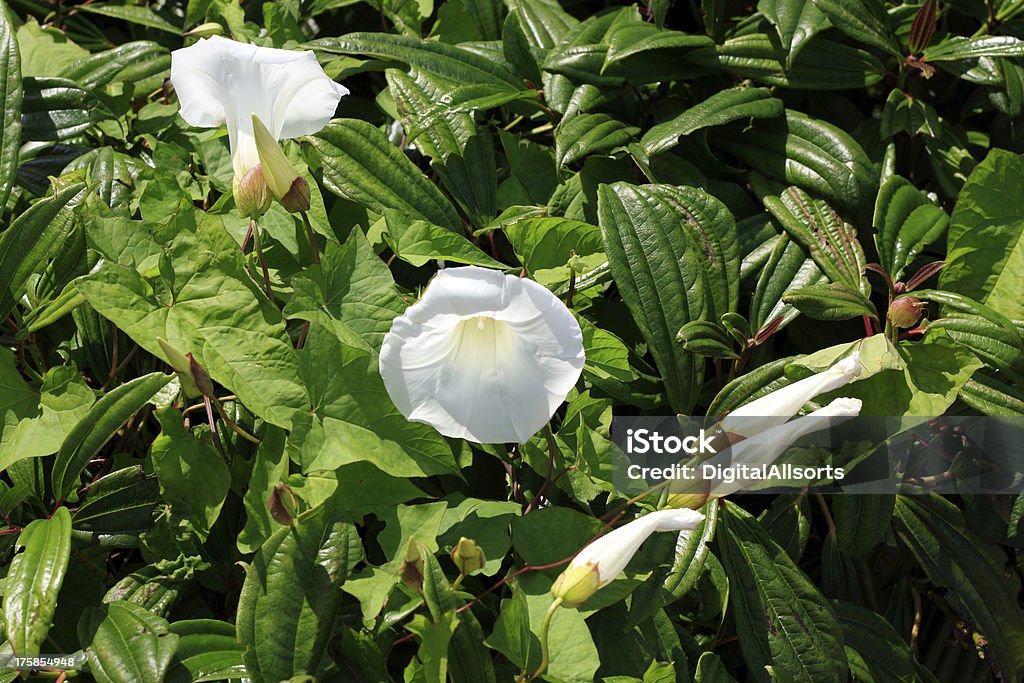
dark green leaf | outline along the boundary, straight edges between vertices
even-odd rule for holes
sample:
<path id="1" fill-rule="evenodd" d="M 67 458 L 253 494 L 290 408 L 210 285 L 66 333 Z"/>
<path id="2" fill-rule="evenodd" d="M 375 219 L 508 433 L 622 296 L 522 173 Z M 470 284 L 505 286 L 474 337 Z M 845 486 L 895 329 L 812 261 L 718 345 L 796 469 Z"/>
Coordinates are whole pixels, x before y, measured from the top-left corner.
<path id="1" fill-rule="evenodd" d="M 812 0 L 817 8 L 823 12 L 834 26 L 855 40 L 870 45 L 886 52 L 893 56 L 902 58 L 900 46 L 892 32 L 884 3 L 880 0 Z"/>
<path id="2" fill-rule="evenodd" d="M 20 59 L 13 22 L 5 4 L 0 7 L 0 103 L 3 107 L 2 119 L 0 119 L 0 208 L 5 206 L 13 184 L 18 164 L 18 156 L 21 143 L 22 80 Z"/>
<path id="3" fill-rule="evenodd" d="M 808 317 L 818 320 L 839 321 L 862 316 L 877 318 L 877 314 L 873 305 L 863 294 L 840 283 L 820 283 L 789 291 L 783 295 L 782 301 L 793 306 Z"/>
<path id="4" fill-rule="evenodd" d="M 99 683 L 125 683 L 162 680 L 177 649 L 179 637 L 169 631 L 167 621 L 153 614 L 139 605 L 129 602 L 114 602 L 104 606 L 93 608 L 84 614 L 79 625 L 80 638 L 87 647 L 91 673 Z"/>
<path id="5" fill-rule="evenodd" d="M 226 622 L 209 619 L 194 619 L 170 623 L 169 631 L 179 638 L 176 652 L 167 673 L 166 683 L 197 683 L 250 677 L 242 661 L 242 651 L 236 640 L 234 626 Z"/>
<path id="6" fill-rule="evenodd" d="M 939 238 L 945 230 L 950 219 L 941 208 L 929 200 L 926 195 L 900 176 L 893 175 L 883 183 L 876 200 L 873 224 L 875 232 L 875 242 L 882 265 L 894 280 L 900 280 L 905 269 L 924 248 Z"/>

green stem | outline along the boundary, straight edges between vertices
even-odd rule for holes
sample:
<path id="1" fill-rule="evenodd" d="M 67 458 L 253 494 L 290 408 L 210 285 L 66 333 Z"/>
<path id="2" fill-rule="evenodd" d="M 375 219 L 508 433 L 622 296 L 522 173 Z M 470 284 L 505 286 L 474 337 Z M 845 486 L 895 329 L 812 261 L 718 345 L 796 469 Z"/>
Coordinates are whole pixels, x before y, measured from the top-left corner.
<path id="1" fill-rule="evenodd" d="M 252 220 L 250 224 L 252 231 L 255 251 L 262 270 L 266 292 L 271 302 L 275 301 L 270 281 L 269 270 L 265 258 L 262 246 L 261 232 L 256 221 Z"/>
<path id="2" fill-rule="evenodd" d="M 539 666 L 527 680 L 532 681 L 541 675 L 547 667 L 549 663 L 549 652 L 548 639 L 550 624 L 555 612 L 562 602 L 562 598 L 556 597 L 552 602 L 545 615 L 542 623 L 540 640 L 542 656 L 541 661 Z"/>
<path id="3" fill-rule="evenodd" d="M 306 211 L 301 211 L 300 214 L 304 223 L 305 228 L 312 252 L 312 256 L 314 264 L 321 264 L 320 255 L 316 244 L 314 232 Z"/>

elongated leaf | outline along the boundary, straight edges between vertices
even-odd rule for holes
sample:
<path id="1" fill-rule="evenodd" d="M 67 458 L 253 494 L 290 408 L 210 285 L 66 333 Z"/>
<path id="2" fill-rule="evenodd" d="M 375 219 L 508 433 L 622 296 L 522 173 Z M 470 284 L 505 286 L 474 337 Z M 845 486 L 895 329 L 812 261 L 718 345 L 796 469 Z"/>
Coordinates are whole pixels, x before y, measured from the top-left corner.
<path id="1" fill-rule="evenodd" d="M 880 683 L 902 683 L 916 679 L 914 659 L 909 647 L 885 618 L 865 608 L 842 601 L 832 601 L 842 627 L 844 638 L 844 645 L 851 672 L 856 680 L 873 681 Z"/>
<path id="2" fill-rule="evenodd" d="M 640 129 L 623 124 L 605 114 L 594 113 L 578 115 L 563 121 L 555 131 L 555 139 L 556 159 L 560 167 L 564 167 L 591 154 L 609 153 L 628 144 Z"/>
<path id="3" fill-rule="evenodd" d="M 991 416 L 1024 417 L 1024 391 L 1017 389 L 984 374 L 977 373 L 965 383 L 961 389 L 961 398 L 973 408 Z"/>
<path id="4" fill-rule="evenodd" d="M 54 256 L 64 244 L 75 223 L 74 209 L 84 197 L 86 189 L 84 184 L 76 183 L 38 202 L 16 219 L 0 236 L 0 318 L 5 318 L 13 309 L 28 277 L 39 270 L 45 262 Z"/>
<path id="5" fill-rule="evenodd" d="M 417 267 L 434 260 L 441 260 L 501 269 L 507 266 L 489 256 L 462 235 L 438 225 L 422 220 L 413 220 L 406 215 L 388 211 L 386 218 L 388 229 L 385 240 L 398 257 Z"/>
<path id="6" fill-rule="evenodd" d="M 892 518 L 894 503 L 893 495 L 880 494 L 862 495 L 846 494 L 832 497 L 832 508 L 837 528 L 836 537 L 839 548 L 844 552 L 857 555 L 867 554 L 881 539 L 889 527 Z"/>
<path id="7" fill-rule="evenodd" d="M 364 554 L 355 526 L 336 521 L 332 502 L 297 516 L 292 526 L 279 529 L 261 547 L 248 568 L 238 604 L 236 627 L 237 639 L 244 649 L 243 659 L 252 680 L 277 682 L 299 674 L 315 674 L 332 630 L 341 595 L 339 589 Z"/>
<path id="8" fill-rule="evenodd" d="M 811 198 L 808 194 L 795 187 L 789 187 L 778 196 L 767 195 L 762 198 L 765 206 L 780 223 L 792 239 L 803 246 L 820 269 L 834 283 L 844 285 L 848 291 L 868 294 L 871 289 L 863 276 L 866 260 L 854 227 L 843 220 L 835 210 L 824 201 Z"/>
<path id="9" fill-rule="evenodd" d="M 890 26 L 884 3 L 880 0 L 812 0 L 816 7 L 823 12 L 834 26 L 856 40 L 884 51 L 896 57 L 902 57 L 899 45 Z"/>
<path id="10" fill-rule="evenodd" d="M 978 315 L 955 313 L 948 315 L 926 323 L 928 328 L 940 328 L 946 331 L 954 340 L 970 349 L 991 366 L 1002 371 L 1012 378 L 1024 378 L 1024 340 L 1014 327 L 1001 324 L 996 320 Z"/>
<path id="11" fill-rule="evenodd" d="M 59 592 L 67 570 L 70 557 L 71 517 L 66 507 L 57 508 L 51 519 L 37 519 L 28 524 L 19 535 L 3 584 L 3 608 L 4 630 L 14 652 L 21 657 L 38 655 L 50 628 Z"/>
<path id="12" fill-rule="evenodd" d="M 482 57 L 477 53 L 438 41 L 424 41 L 415 37 L 380 33 L 351 33 L 337 38 L 325 38 L 314 41 L 311 45 L 317 49 L 340 54 L 360 54 L 397 60 L 453 83 L 489 85 L 509 91 L 521 90 L 522 83 L 502 62 Z"/>
<path id="13" fill-rule="evenodd" d="M 553 47 L 565 34 L 568 30 L 580 23 L 572 15 L 565 11 L 557 0 L 516 0 L 514 10 L 520 17 L 524 32 L 534 47 L 548 49 Z"/>
<path id="14" fill-rule="evenodd" d="M 708 307 L 705 278 L 696 253 L 698 247 L 689 240 L 687 233 L 678 229 L 679 216 L 673 207 L 646 187 L 619 183 L 599 188 L 599 216 L 605 248 L 616 284 L 649 346 L 662 375 L 671 406 L 687 414 L 696 400 L 704 365 L 674 342 L 676 333 L 685 323 L 704 317 Z"/>
<path id="15" fill-rule="evenodd" d="M 842 653 L 843 636 L 838 619 L 833 609 L 810 580 L 769 536 L 753 517 L 734 504 L 727 504 L 719 522 L 718 540 L 721 558 L 730 581 L 730 602 L 735 612 L 741 650 L 754 680 L 767 682 L 771 679 L 764 667 L 769 666 L 786 672 L 795 681 L 814 683 L 845 681 L 847 664 Z"/>
<path id="16" fill-rule="evenodd" d="M 76 488 L 81 473 L 91 459 L 131 416 L 147 404 L 170 380 L 171 376 L 160 373 L 153 373 L 137 378 L 110 391 L 93 406 L 85 417 L 64 440 L 53 464 L 52 483 L 54 493 L 58 499 L 63 499 Z"/>
<path id="17" fill-rule="evenodd" d="M 1024 41 L 1012 36 L 988 36 L 976 38 L 970 38 L 963 36 L 950 36 L 939 43 L 926 49 L 923 54 L 924 61 L 935 62 L 975 59 L 986 57 L 1017 57 L 1024 56 Z"/>
<path id="18" fill-rule="evenodd" d="M 182 32 L 182 28 L 168 21 L 148 7 L 133 5 L 117 5 L 105 3 L 96 3 L 89 5 L 83 5 L 82 10 L 91 13 L 122 20 L 134 24 L 155 29 L 180 36 Z"/>
<path id="19" fill-rule="evenodd" d="M 791 62 L 807 42 L 819 32 L 830 26 L 827 17 L 814 4 L 811 0 L 759 0 L 757 10 L 774 25 L 779 35 L 782 46 L 789 54 L 787 63 Z"/>
<path id="20" fill-rule="evenodd" d="M 231 680 L 250 677 L 242 661 L 242 650 L 235 637 L 235 627 L 228 623 L 210 619 L 195 619 L 174 622 L 169 625 L 170 632 L 179 637 L 178 646 L 166 676 L 165 683 L 199 683 L 207 681 Z"/>
<path id="21" fill-rule="evenodd" d="M 933 583 L 951 589 L 947 596 L 954 609 L 987 639 L 991 656 L 1007 680 L 1017 680 L 1024 671 L 1024 616 L 1016 605 L 1021 586 L 1017 573 L 1005 571 L 1006 558 L 1002 550 L 976 536 L 967 526 L 960 511 L 950 502 L 933 494 L 928 496 L 897 496 L 895 510 L 896 529 L 901 539 L 913 553 Z"/>
<path id="22" fill-rule="evenodd" d="M 311 139 L 312 146 L 318 152 L 324 166 L 324 181 L 332 191 L 361 203 L 378 212 L 390 209 L 457 231 L 461 231 L 461 224 L 454 208 L 442 194 L 382 132 L 370 124 L 356 119 L 341 119 L 329 125 Z"/>
<path id="23" fill-rule="evenodd" d="M 20 57 L 13 24 L 4 2 L 0 6 L 0 104 L 3 108 L 3 113 L 0 119 L 0 208 L 5 207 L 13 184 L 18 164 L 18 156 L 21 139 L 22 82 Z"/>
<path id="24" fill-rule="evenodd" d="M 992 151 L 971 174 L 958 197 L 950 222 L 946 265 L 939 279 L 939 287 L 973 298 L 1012 319 L 1024 318 L 1024 297 L 1019 296 L 1019 285 L 1024 275 L 1024 208 L 1013 197 L 1024 196 L 1024 157 L 999 149 Z"/>
<path id="25" fill-rule="evenodd" d="M 725 124 L 733 121 L 754 118 L 769 118 L 783 115 L 784 106 L 781 100 L 772 97 L 769 90 L 762 88 L 742 87 L 718 92 L 702 102 L 692 107 L 670 120 L 652 127 L 641 139 L 641 144 L 647 154 L 653 156 L 676 146 L 680 138 L 701 129 Z"/>
<path id="26" fill-rule="evenodd" d="M 780 329 L 796 318 L 799 313 L 798 309 L 784 301 L 783 297 L 786 292 L 817 284 L 825 280 L 825 276 L 799 245 L 784 234 L 776 242 L 767 262 L 761 270 L 751 304 L 751 328 L 758 331 L 777 320 L 780 320 L 776 329 Z"/>
<path id="27" fill-rule="evenodd" d="M 140 605 L 153 614 L 165 618 L 179 597 L 183 583 L 178 576 L 174 576 L 174 570 L 166 567 L 166 563 L 161 563 L 162 566 L 148 565 L 127 575 L 111 587 L 103 597 L 102 602 L 106 604 L 119 601 L 131 602 Z"/>
<path id="28" fill-rule="evenodd" d="M 873 224 L 875 232 L 875 243 L 878 250 L 882 265 L 894 280 L 900 280 L 905 269 L 922 249 L 940 237 L 949 223 L 949 218 L 941 208 L 930 201 L 926 195 L 900 176 L 893 175 L 883 183 L 876 200 Z"/>
<path id="29" fill-rule="evenodd" d="M 789 291 L 783 295 L 782 300 L 796 308 L 809 317 L 818 320 L 839 321 L 862 316 L 877 318 L 877 313 L 873 305 L 864 295 L 842 283 L 820 283 Z"/>
<path id="30" fill-rule="evenodd" d="M 784 119 L 756 120 L 749 129 L 739 133 L 726 128 L 712 137 L 712 143 L 727 150 L 750 167 L 777 181 L 792 185 L 820 197 L 833 206 L 848 209 L 856 220 L 868 222 L 877 191 L 877 181 L 869 159 L 859 144 L 845 132 L 825 122 L 788 110 Z"/>
<path id="31" fill-rule="evenodd" d="M 85 490 L 82 497 L 82 503 L 73 515 L 73 527 L 76 532 L 85 532 L 89 537 L 101 540 L 105 536 L 116 536 L 118 542 L 131 545 L 130 537 L 145 531 L 153 526 L 153 513 L 159 497 L 159 486 L 153 475 L 144 473 L 141 466 L 132 466 L 117 470 L 94 481 Z"/>
<path id="32" fill-rule="evenodd" d="M 130 74 L 131 70 L 154 65 L 155 73 L 166 67 L 165 63 L 169 61 L 168 49 L 151 41 L 137 41 L 123 44 L 111 49 L 93 54 L 71 64 L 61 72 L 60 77 L 74 81 L 87 90 L 95 90 L 115 81 L 132 77 L 133 81 L 140 74 L 136 72 Z"/>
<path id="33" fill-rule="evenodd" d="M 179 637 L 169 631 L 167 620 L 155 615 L 139 605 L 131 602 L 114 602 L 88 611 L 79 624 L 80 638 L 87 647 L 89 658 L 90 671 L 99 683 L 130 683 L 134 681 L 158 681 L 163 679 L 178 645 Z"/>

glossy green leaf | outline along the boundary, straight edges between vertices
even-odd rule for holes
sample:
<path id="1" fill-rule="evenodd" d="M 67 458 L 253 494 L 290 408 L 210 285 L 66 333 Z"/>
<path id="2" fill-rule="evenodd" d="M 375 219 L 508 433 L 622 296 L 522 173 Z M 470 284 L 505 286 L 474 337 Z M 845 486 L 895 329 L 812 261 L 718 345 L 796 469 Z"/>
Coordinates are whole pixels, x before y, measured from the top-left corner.
<path id="1" fill-rule="evenodd" d="M 846 677 L 846 662 L 842 652 L 843 637 L 838 619 L 833 609 L 806 575 L 767 534 L 753 517 L 734 504 L 727 504 L 721 515 L 718 538 L 721 558 L 731 582 L 730 602 L 735 612 L 741 650 L 754 680 L 767 681 L 771 680 L 764 667 L 769 666 L 785 671 L 793 680 L 820 683 L 826 681 L 843 681 Z"/>
<path id="2" fill-rule="evenodd" d="M 961 389 L 961 397 L 965 403 L 987 415 L 1007 417 L 1024 417 L 1024 391 L 1010 386 L 996 379 L 977 372 Z"/>
<path id="3" fill-rule="evenodd" d="M 500 269 L 505 269 L 506 265 L 488 255 L 462 235 L 430 222 L 412 219 L 404 215 L 390 212 L 386 214 L 387 231 L 385 238 L 392 250 L 398 257 L 414 266 L 421 266 L 431 261 L 440 260 Z"/>
<path id="4" fill-rule="evenodd" d="M 192 619 L 170 623 L 169 631 L 178 637 L 178 646 L 167 672 L 166 683 L 201 683 L 205 681 L 235 680 L 250 677 L 242 661 L 242 650 L 235 638 L 235 629 L 230 623 L 209 619 Z"/>
<path id="5" fill-rule="evenodd" d="M 1008 679 L 1018 678 L 1024 668 L 1024 617 L 1016 606 L 1016 598 L 1020 590 L 1020 580 L 1016 573 L 1008 573 L 1004 570 L 1006 559 L 1001 549 L 984 541 L 968 528 L 961 513 L 952 503 L 933 494 L 926 496 L 898 496 L 896 500 L 895 519 L 897 533 L 914 555 L 934 584 L 950 589 L 951 605 L 957 613 L 986 638 L 990 655 Z"/>
<path id="6" fill-rule="evenodd" d="M 1024 41 L 1012 36 L 986 36 L 975 38 L 953 35 L 926 49 L 923 54 L 923 59 L 928 62 L 938 62 L 973 59 L 985 57 L 1017 57 L 1024 56 Z"/>
<path id="7" fill-rule="evenodd" d="M 67 571 L 71 553 L 71 516 L 66 508 L 61 507 L 48 519 L 35 519 L 24 528 L 17 539 L 14 557 L 10 561 L 3 583 L 3 620 L 4 630 L 14 652 L 21 656 L 34 656 L 40 653 L 50 628 L 60 589 Z"/>
<path id="8" fill-rule="evenodd" d="M 819 283 L 786 292 L 782 298 L 783 302 L 791 305 L 810 318 L 818 320 L 839 321 L 862 316 L 877 318 L 877 314 L 873 305 L 864 295 L 842 283 Z"/>
<path id="9" fill-rule="evenodd" d="M 751 305 L 751 327 L 755 330 L 760 330 L 779 319 L 778 329 L 782 328 L 798 316 L 799 310 L 783 299 L 787 292 L 818 284 L 825 280 L 825 276 L 812 259 L 808 258 L 798 243 L 784 235 L 775 241 L 767 262 L 760 271 Z"/>
<path id="10" fill-rule="evenodd" d="M 770 118 L 783 115 L 784 109 L 782 101 L 771 96 L 769 90 L 762 88 L 742 87 L 719 92 L 668 121 L 658 124 L 645 133 L 641 141 L 644 151 L 651 156 L 661 153 L 677 145 L 680 137 L 685 136 L 704 128 L 722 125 L 733 121 L 757 118 Z"/>
<path id="11" fill-rule="evenodd" d="M 832 25 L 855 40 L 877 48 L 896 57 L 902 57 L 901 48 L 892 31 L 884 3 L 880 0 L 812 0 L 816 7 L 826 15 Z"/>
<path id="12" fill-rule="evenodd" d="M 363 555 L 359 536 L 354 526 L 336 521 L 333 505 L 328 503 L 296 517 L 292 526 L 282 528 L 271 535 L 256 554 L 248 568 L 239 599 L 236 625 L 238 642 L 244 647 L 243 660 L 253 681 L 279 681 L 300 674 L 316 674 L 331 632 L 341 597 L 339 590 Z"/>
<path id="13" fill-rule="evenodd" d="M 865 555 L 880 541 L 889 527 L 893 513 L 894 499 L 892 495 L 884 494 L 845 494 L 832 497 L 832 511 L 836 525 L 836 535 L 839 548 L 845 552 L 857 555 Z"/>
<path id="14" fill-rule="evenodd" d="M 87 90 L 93 90 L 117 81 L 137 78 L 142 74 L 150 75 L 165 70 L 169 65 L 169 56 L 166 48 L 151 41 L 137 41 L 122 44 L 109 50 L 95 53 L 74 62 L 62 71 L 58 76 L 74 81 Z"/>
<path id="15" fill-rule="evenodd" d="M 85 5 L 81 8 L 88 13 L 101 15 L 125 21 L 129 23 L 154 29 L 180 36 L 182 32 L 181 27 L 170 22 L 148 7 L 133 5 L 117 5 L 106 3 L 97 3 L 89 5 Z"/>
<path id="16" fill-rule="evenodd" d="M 882 265 L 894 280 L 901 280 L 905 269 L 924 248 L 939 238 L 948 226 L 949 218 L 943 209 L 930 201 L 926 195 L 900 176 L 893 175 L 883 183 L 876 200 L 873 223 L 875 234 L 875 243 Z"/>
<path id="17" fill-rule="evenodd" d="M 162 373 L 152 373 L 137 378 L 112 390 L 102 397 L 66 437 L 57 454 L 52 468 L 52 482 L 53 490 L 58 499 L 65 499 L 78 485 L 80 476 L 86 465 L 131 416 L 143 408 L 172 378 Z"/>
<path id="18" fill-rule="evenodd" d="M 352 119 L 340 119 L 326 127 L 310 140 L 324 165 L 324 180 L 328 188 L 341 195 L 365 204 L 376 212 L 391 209 L 458 232 L 462 226 L 453 206 L 441 193 L 379 129 L 363 121 Z"/>
<path id="19" fill-rule="evenodd" d="M 607 154 L 627 145 L 640 129 L 628 126 L 604 114 L 590 113 L 575 116 L 564 120 L 555 131 L 555 154 L 559 167 L 564 168 L 590 154 Z"/>
<path id="20" fill-rule="evenodd" d="M 79 625 L 80 639 L 88 645 L 90 671 L 99 683 L 128 683 L 132 681 L 162 681 L 178 645 L 179 637 L 170 632 L 167 621 L 153 614 L 139 605 L 129 602 L 114 602 L 107 605 L 94 608 L 84 614 Z"/>
<path id="21" fill-rule="evenodd" d="M 21 62 L 15 35 L 15 29 L 5 3 L 0 6 L 0 103 L 3 107 L 3 114 L 0 120 L 0 207 L 5 206 L 13 184 L 18 163 L 19 148 L 21 144 L 21 131 L 22 87 Z"/>
<path id="22" fill-rule="evenodd" d="M 851 673 L 856 680 L 873 681 L 880 683 L 901 683 L 916 679 L 914 659 L 909 647 L 886 619 L 868 609 L 842 601 L 833 601 L 832 604 L 839 618 L 844 637 L 844 646 Z"/>
<path id="23" fill-rule="evenodd" d="M 1024 275 L 1024 215 L 1018 202 L 1011 199 L 1024 192 L 1024 160 L 1018 155 L 1004 150 L 993 150 L 971 174 L 957 199 L 950 222 L 946 265 L 939 279 L 939 287 L 973 298 L 1010 318 L 1024 318 L 1024 301 L 1019 295 L 1019 284 Z"/>
<path id="24" fill-rule="evenodd" d="M 789 54 L 788 61 L 791 62 L 803 47 L 818 33 L 830 25 L 827 16 L 810 0 L 760 0 L 757 5 L 757 10 L 774 25 L 779 35 L 782 46 Z"/>
<path id="25" fill-rule="evenodd" d="M 578 259 L 578 267 L 588 270 L 606 261 L 600 228 L 587 223 L 566 219 L 549 217 L 545 218 L 527 218 L 505 226 L 504 231 L 518 256 L 532 278 L 548 286 L 567 281 L 570 274 L 570 261 L 575 255 Z"/>
<path id="26" fill-rule="evenodd" d="M 72 518 L 75 536 L 89 538 L 102 542 L 108 541 L 113 544 L 135 545 L 134 538 L 151 527 L 153 523 L 153 514 L 159 499 L 159 486 L 153 475 L 143 472 L 142 467 L 137 465 L 119 469 L 95 480 L 86 487 L 81 496 L 81 503 Z"/>

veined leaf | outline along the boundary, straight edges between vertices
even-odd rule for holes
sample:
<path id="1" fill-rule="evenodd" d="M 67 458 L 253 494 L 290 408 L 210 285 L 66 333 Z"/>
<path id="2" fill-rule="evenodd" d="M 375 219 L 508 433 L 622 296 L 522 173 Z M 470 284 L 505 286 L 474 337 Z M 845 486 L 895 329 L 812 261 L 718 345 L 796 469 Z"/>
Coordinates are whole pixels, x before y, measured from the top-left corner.
<path id="1" fill-rule="evenodd" d="M 357 563 L 364 558 L 358 533 L 354 526 L 336 521 L 333 503 L 329 502 L 298 516 L 291 526 L 281 528 L 271 535 L 256 554 L 248 568 L 238 603 L 236 626 L 237 638 L 243 647 L 243 660 L 252 679 L 259 683 L 280 681 L 301 674 L 315 674 L 334 625 L 334 620 L 341 598 L 340 589 Z"/>
<path id="2" fill-rule="evenodd" d="M 978 372 L 962 386 L 960 395 L 963 401 L 973 408 L 991 416 L 1024 417 L 1024 391 L 1010 386 L 986 374 Z"/>
<path id="3" fill-rule="evenodd" d="M 163 679 L 178 645 L 179 637 L 169 631 L 167 621 L 133 602 L 115 602 L 87 611 L 79 625 L 80 640 L 86 645 L 89 657 L 90 671 L 99 683 L 130 683 L 134 681 L 158 681 Z"/>
<path id="4" fill-rule="evenodd" d="M 900 46 L 895 37 L 889 24 L 889 20 L 884 3 L 880 0 L 812 0 L 816 7 L 823 12 L 834 26 L 855 40 L 870 45 L 886 52 L 895 57 L 902 57 Z"/>
<path id="5" fill-rule="evenodd" d="M 825 276 L 812 259 L 808 258 L 799 243 L 793 241 L 786 235 L 782 235 L 775 242 L 767 263 L 761 268 L 751 305 L 751 327 L 756 331 L 764 328 L 775 321 L 780 319 L 777 329 L 785 326 L 799 315 L 799 310 L 783 299 L 786 292 L 818 284 L 825 280 Z"/>
<path id="6" fill-rule="evenodd" d="M 575 253 L 584 266 L 595 267 L 606 261 L 600 228 L 591 224 L 562 218 L 545 217 L 541 218 L 527 218 L 505 226 L 504 231 L 521 261 L 533 278 L 548 286 L 568 280 L 570 273 L 569 262 Z"/>
<path id="7" fill-rule="evenodd" d="M 873 223 L 875 244 L 883 267 L 896 282 L 901 279 L 905 268 L 910 265 L 921 250 L 940 237 L 949 223 L 949 218 L 941 208 L 929 200 L 926 195 L 900 176 L 893 175 L 883 183 L 876 200 Z"/>
<path id="8" fill-rule="evenodd" d="M 557 163 L 562 168 L 591 154 L 609 153 L 617 148 L 629 145 L 639 128 L 628 126 L 604 114 L 596 113 L 578 114 L 562 121 L 555 132 L 555 151 Z"/>
<path id="9" fill-rule="evenodd" d="M 854 680 L 875 681 L 879 683 L 902 683 L 916 679 L 914 658 L 907 644 L 885 618 L 865 608 L 846 602 L 834 600 L 832 604 L 838 616 L 844 634 L 844 647 Z"/>
<path id="10" fill-rule="evenodd" d="M 1018 608 L 1016 599 L 1021 587 L 1020 580 L 1016 573 L 1005 571 L 1006 557 L 1000 548 L 981 539 L 969 529 L 960 511 L 950 502 L 934 494 L 927 496 L 897 496 L 895 514 L 896 529 L 900 538 L 912 552 L 934 584 L 950 589 L 947 597 L 954 610 L 987 639 L 991 655 L 1007 680 L 1018 679 L 1024 670 L 1024 617 Z"/>
<path id="11" fill-rule="evenodd" d="M 781 100 L 774 98 L 767 89 L 759 88 L 742 87 L 718 92 L 702 102 L 688 109 L 674 118 L 653 127 L 643 136 L 640 143 L 647 154 L 652 156 L 670 149 L 678 144 L 679 138 L 704 128 L 722 125 L 737 120 L 752 118 L 769 118 L 783 115 L 784 106 Z"/>
<path id="12" fill-rule="evenodd" d="M 453 206 L 398 148 L 391 144 L 384 133 L 371 124 L 355 119 L 339 119 L 311 138 L 311 144 L 318 153 L 324 166 L 324 180 L 328 187 L 336 193 L 362 203 L 376 212 L 392 209 L 455 231 L 461 231 L 461 223 Z"/>
<path id="13" fill-rule="evenodd" d="M 819 283 L 786 292 L 782 297 L 782 301 L 793 306 L 809 317 L 818 320 L 839 321 L 862 316 L 866 316 L 877 319 L 877 312 L 869 300 L 860 292 L 843 283 Z"/>
<path id="14" fill-rule="evenodd" d="M 759 0 L 757 10 L 774 25 L 779 35 L 782 46 L 788 53 L 787 63 L 791 63 L 802 48 L 818 33 L 830 25 L 827 17 L 814 4 L 811 0 Z"/>
<path id="15" fill-rule="evenodd" d="M 3 581 L 3 614 L 6 636 L 15 654 L 29 657 L 38 655 L 50 628 L 59 592 L 65 576 L 70 558 L 71 517 L 66 507 L 59 507 L 50 518 L 33 520 L 21 532 L 16 543 L 15 552 Z"/>
<path id="16" fill-rule="evenodd" d="M 52 472 L 52 485 L 55 496 L 59 499 L 64 499 L 77 487 L 81 473 L 92 458 L 115 434 L 126 421 L 149 402 L 170 380 L 172 376 L 157 372 L 139 377 L 110 391 L 94 405 L 86 416 L 67 436 L 56 456 Z"/>
<path id="17" fill-rule="evenodd" d="M 169 65 L 168 49 L 152 41 L 137 41 L 122 44 L 114 48 L 87 56 L 67 66 L 59 75 L 76 83 L 87 90 L 93 91 L 117 80 L 122 80 L 129 76 L 135 81 L 139 75 L 139 68 L 158 73 Z"/>
<path id="18" fill-rule="evenodd" d="M 1024 41 L 1012 36 L 987 36 L 976 38 L 971 38 L 963 36 L 949 36 L 941 42 L 926 49 L 923 54 L 923 60 L 927 62 L 934 62 L 976 59 L 984 57 L 1017 57 L 1024 56 Z"/>
<path id="19" fill-rule="evenodd" d="M 144 473 L 141 466 L 136 465 L 119 469 L 97 479 L 86 488 L 82 496 L 82 502 L 73 515 L 73 535 L 77 538 L 85 538 L 101 543 L 119 544 L 125 546 L 138 545 L 137 536 L 153 526 L 153 514 L 158 502 L 160 490 L 154 475 Z"/>
<path id="20" fill-rule="evenodd" d="M 846 679 L 846 663 L 842 648 L 843 637 L 839 621 L 831 605 L 782 548 L 775 543 L 753 517 L 733 503 L 727 503 L 720 517 L 718 539 L 721 558 L 731 584 L 730 601 L 735 613 L 741 650 L 754 680 L 767 682 L 772 678 L 764 668 L 770 666 L 786 672 L 793 680 L 808 683 L 840 682 Z"/>
<path id="21" fill-rule="evenodd" d="M 176 36 L 181 36 L 182 28 L 168 21 L 148 7 L 135 5 L 118 5 L 106 3 L 97 3 L 82 6 L 83 11 L 122 20 L 130 23 L 170 33 Z"/>
<path id="22" fill-rule="evenodd" d="M 0 120 L 0 208 L 5 206 L 12 187 L 17 169 L 19 149 L 21 142 L 22 79 L 20 58 L 13 24 L 5 2 L 0 7 L 0 104 L 4 108 Z"/>
<path id="23" fill-rule="evenodd" d="M 428 221 L 411 219 L 406 215 L 388 211 L 384 215 L 388 229 L 385 238 L 394 253 L 403 260 L 417 267 L 421 266 L 433 260 L 441 260 L 493 268 L 503 269 L 507 266 L 489 256 L 462 235 Z"/>
<path id="24" fill-rule="evenodd" d="M 170 632 L 178 637 L 178 646 L 167 672 L 166 683 L 201 683 L 207 681 L 231 680 L 250 677 L 242 661 L 242 649 L 236 640 L 234 626 L 226 622 L 209 619 L 195 619 L 174 622 L 169 625 Z"/>

